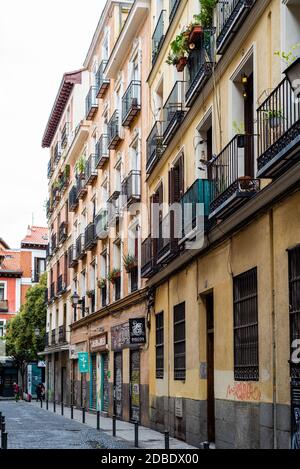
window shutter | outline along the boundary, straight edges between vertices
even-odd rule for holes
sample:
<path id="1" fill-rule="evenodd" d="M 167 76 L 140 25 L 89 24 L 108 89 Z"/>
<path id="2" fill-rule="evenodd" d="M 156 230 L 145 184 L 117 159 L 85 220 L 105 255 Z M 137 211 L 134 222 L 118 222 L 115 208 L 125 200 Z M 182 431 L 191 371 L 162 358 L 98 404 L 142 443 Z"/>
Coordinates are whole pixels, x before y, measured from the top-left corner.
<path id="1" fill-rule="evenodd" d="M 169 185 L 169 204 L 172 204 L 174 201 L 174 168 L 173 168 L 169 171 L 168 175 Z"/>

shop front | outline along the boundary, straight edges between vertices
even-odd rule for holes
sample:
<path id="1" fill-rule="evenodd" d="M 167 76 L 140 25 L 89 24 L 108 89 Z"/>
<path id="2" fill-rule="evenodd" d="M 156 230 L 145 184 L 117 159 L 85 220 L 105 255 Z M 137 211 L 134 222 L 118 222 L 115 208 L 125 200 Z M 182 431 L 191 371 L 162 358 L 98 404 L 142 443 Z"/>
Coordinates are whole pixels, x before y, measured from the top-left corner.
<path id="1" fill-rule="evenodd" d="M 107 331 L 91 338 L 89 342 L 90 362 L 90 408 L 93 410 L 99 410 L 103 412 L 108 412 L 109 402 L 109 366 L 108 343 L 108 336 Z"/>

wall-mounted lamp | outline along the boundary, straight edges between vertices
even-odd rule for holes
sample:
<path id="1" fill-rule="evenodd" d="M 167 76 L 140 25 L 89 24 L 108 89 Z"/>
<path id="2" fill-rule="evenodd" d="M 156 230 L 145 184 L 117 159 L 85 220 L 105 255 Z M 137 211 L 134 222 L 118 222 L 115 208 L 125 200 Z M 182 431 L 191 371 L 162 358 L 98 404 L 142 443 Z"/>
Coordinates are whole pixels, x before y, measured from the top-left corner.
<path id="1" fill-rule="evenodd" d="M 242 75 L 242 84 L 244 84 L 244 85 L 248 83 L 248 77 L 244 72 Z"/>

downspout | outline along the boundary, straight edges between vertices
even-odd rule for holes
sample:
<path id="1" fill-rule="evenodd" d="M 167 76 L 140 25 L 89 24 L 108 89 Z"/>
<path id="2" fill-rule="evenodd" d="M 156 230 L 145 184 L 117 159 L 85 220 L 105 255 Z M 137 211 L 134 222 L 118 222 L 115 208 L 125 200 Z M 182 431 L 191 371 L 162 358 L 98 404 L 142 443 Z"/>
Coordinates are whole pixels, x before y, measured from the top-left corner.
<path id="1" fill-rule="evenodd" d="M 272 307 L 271 317 L 272 323 L 272 333 L 273 365 L 273 448 L 277 450 L 277 379 L 276 346 L 276 326 L 275 303 L 275 275 L 274 258 L 275 260 L 274 251 L 274 229 L 273 208 L 271 208 L 269 214 L 270 243 L 271 272 Z"/>
<path id="2" fill-rule="evenodd" d="M 168 430 L 170 433 L 170 371 L 171 373 L 170 366 L 170 357 L 171 351 L 170 342 L 171 344 L 170 337 L 170 310 L 170 290 L 169 285 L 170 281 L 168 277 L 168 379 L 167 383 L 168 401 Z"/>

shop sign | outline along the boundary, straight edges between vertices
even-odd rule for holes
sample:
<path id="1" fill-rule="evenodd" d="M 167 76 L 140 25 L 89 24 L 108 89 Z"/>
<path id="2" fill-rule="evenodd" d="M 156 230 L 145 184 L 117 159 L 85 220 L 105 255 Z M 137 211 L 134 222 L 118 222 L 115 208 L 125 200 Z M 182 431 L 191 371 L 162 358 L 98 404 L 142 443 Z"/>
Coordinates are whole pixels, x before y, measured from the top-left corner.
<path id="1" fill-rule="evenodd" d="M 130 344 L 134 345 L 138 345 L 145 344 L 146 342 L 146 333 L 145 318 L 136 318 L 132 319 L 129 319 L 130 342 Z"/>
<path id="2" fill-rule="evenodd" d="M 115 351 L 121 350 L 126 347 L 129 347 L 130 343 L 129 332 L 129 326 L 128 322 L 112 327 L 111 330 L 111 348 L 114 352 Z"/>
<path id="3" fill-rule="evenodd" d="M 89 362 L 88 353 L 86 352 L 78 352 L 78 357 L 79 369 L 80 373 L 85 373 L 89 372 Z"/>
<path id="4" fill-rule="evenodd" d="M 100 351 L 105 351 L 107 348 L 107 333 L 104 333 L 90 339 L 90 352 L 92 353 Z"/>

